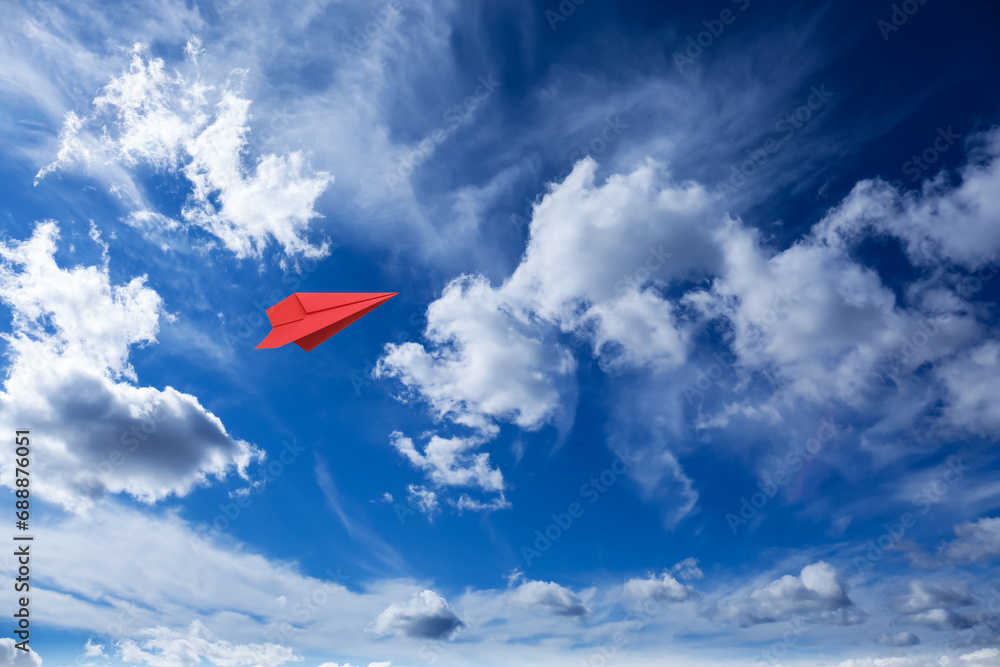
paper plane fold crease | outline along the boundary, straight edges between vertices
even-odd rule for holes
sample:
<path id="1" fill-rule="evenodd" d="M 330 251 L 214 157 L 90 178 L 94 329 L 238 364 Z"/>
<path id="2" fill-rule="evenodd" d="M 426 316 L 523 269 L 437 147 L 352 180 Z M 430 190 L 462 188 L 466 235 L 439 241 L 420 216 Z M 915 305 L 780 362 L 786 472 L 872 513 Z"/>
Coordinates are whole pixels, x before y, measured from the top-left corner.
<path id="1" fill-rule="evenodd" d="M 255 349 L 274 348 L 293 342 L 306 351 L 311 350 L 399 293 L 300 293 L 293 294 L 266 310 L 273 329 Z"/>

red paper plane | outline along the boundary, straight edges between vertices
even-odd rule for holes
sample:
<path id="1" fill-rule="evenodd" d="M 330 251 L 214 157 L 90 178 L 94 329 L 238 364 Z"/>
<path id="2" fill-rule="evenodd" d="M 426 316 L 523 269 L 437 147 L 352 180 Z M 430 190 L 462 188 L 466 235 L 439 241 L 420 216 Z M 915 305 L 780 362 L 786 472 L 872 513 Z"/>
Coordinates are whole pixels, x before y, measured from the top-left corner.
<path id="1" fill-rule="evenodd" d="M 377 307 L 399 293 L 295 293 L 266 310 L 273 329 L 255 349 L 274 348 L 293 342 L 306 351 L 311 350 Z"/>

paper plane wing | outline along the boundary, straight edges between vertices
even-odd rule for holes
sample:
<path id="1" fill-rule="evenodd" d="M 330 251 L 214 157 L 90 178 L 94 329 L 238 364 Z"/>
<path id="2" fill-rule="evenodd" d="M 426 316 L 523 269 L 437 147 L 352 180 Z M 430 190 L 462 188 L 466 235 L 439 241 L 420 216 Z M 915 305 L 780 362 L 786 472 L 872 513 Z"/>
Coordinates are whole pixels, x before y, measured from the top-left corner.
<path id="1" fill-rule="evenodd" d="M 255 349 L 274 348 L 293 342 L 306 351 L 311 350 L 386 301 L 399 293 L 295 293 L 266 310 L 273 329 Z"/>

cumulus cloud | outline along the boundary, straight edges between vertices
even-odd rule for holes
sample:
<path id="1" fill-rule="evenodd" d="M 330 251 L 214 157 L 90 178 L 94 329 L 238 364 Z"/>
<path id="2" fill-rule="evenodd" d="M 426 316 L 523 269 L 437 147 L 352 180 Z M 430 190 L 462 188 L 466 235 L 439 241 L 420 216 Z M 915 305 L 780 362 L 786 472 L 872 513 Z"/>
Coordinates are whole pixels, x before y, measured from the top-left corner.
<path id="1" fill-rule="evenodd" d="M 961 268 L 975 265 L 973 254 L 1000 248 L 985 221 L 991 200 L 985 183 L 1000 183 L 1000 129 L 983 135 L 981 153 L 962 170 L 963 184 L 955 189 L 938 182 L 918 193 L 902 195 L 880 181 L 862 181 L 799 240 L 781 251 L 770 248 L 760 232 L 717 211 L 703 189 L 695 183 L 674 181 L 667 170 L 652 162 L 597 183 L 595 161 L 586 158 L 534 205 L 525 255 L 510 277 L 498 286 L 481 276 L 460 276 L 430 305 L 424 343 L 388 344 L 375 375 L 396 379 L 405 387 L 404 398 L 424 400 L 436 418 L 477 429 L 477 448 L 496 433 L 496 422 L 507 421 L 527 429 L 568 422 L 575 401 L 574 356 L 559 336 L 571 335 L 575 346 L 586 344 L 608 373 L 640 369 L 675 375 L 682 382 L 697 375 L 687 362 L 705 325 L 721 326 L 744 392 L 754 374 L 768 380 L 764 395 L 738 395 L 725 406 L 703 405 L 696 429 L 724 428 L 735 419 L 781 421 L 788 405 L 840 401 L 862 411 L 873 411 L 872 393 L 890 391 L 884 378 L 890 375 L 894 386 L 926 393 L 926 407 L 942 400 L 938 423 L 978 434 L 992 433 L 1000 422 L 1000 407 L 990 383 L 1000 359 L 1000 345 L 983 341 L 986 328 L 955 283 Z M 936 276 L 913 285 L 902 300 L 874 268 L 858 262 L 857 244 L 871 235 L 894 235 L 906 248 L 912 263 L 939 266 Z M 938 220 L 940 210 L 954 211 L 977 245 L 952 244 Z M 697 494 L 680 484 L 686 477 L 676 464 L 670 473 L 679 481 L 677 492 L 691 499 L 670 521 L 671 526 L 694 510 Z M 481 479 L 487 469 L 481 456 L 456 461 L 462 476 Z M 407 451 L 409 459 L 430 476 L 445 477 L 441 469 Z M 677 463 L 670 452 L 657 449 L 646 454 Z M 914 371 L 930 363 L 931 375 L 918 377 Z"/>
<path id="2" fill-rule="evenodd" d="M 0 664 L 11 667 L 42 667 L 43 662 L 41 657 L 33 649 L 26 652 L 16 648 L 14 639 L 8 638 L 0 638 Z"/>
<path id="3" fill-rule="evenodd" d="M 376 376 L 396 378 L 429 404 L 439 418 L 446 418 L 459 424 L 491 433 L 493 418 L 506 417 L 523 428 L 536 428 L 552 418 L 559 409 L 565 394 L 561 387 L 576 368 L 570 351 L 561 346 L 549 344 L 523 313 L 511 310 L 501 294 L 482 277 L 463 276 L 451 281 L 440 298 L 428 307 L 425 335 L 434 348 L 430 352 L 419 343 L 388 344 L 376 368 Z"/>
<path id="4" fill-rule="evenodd" d="M 840 625 L 851 625 L 863 622 L 864 614 L 848 596 L 847 587 L 840 572 L 823 560 L 803 568 L 799 576 L 786 575 L 759 589 L 752 591 L 749 596 L 726 600 L 718 604 L 717 612 L 720 620 L 732 622 L 744 627 L 758 624 L 782 621 L 801 614 L 810 622 Z"/>
<path id="5" fill-rule="evenodd" d="M 58 228 L 53 221 L 37 225 L 31 238 L 22 242 L 0 243 L 0 299 L 13 311 L 13 331 L 7 335 L 9 365 L 0 398 L 0 421 L 28 425 L 47 434 L 36 442 L 38 475 L 32 488 L 39 496 L 73 511 L 84 511 L 104 493 L 125 493 L 148 504 L 172 495 L 183 495 L 212 476 L 221 478 L 233 471 L 246 478 L 245 466 L 263 455 L 255 447 L 230 435 L 218 418 L 202 406 L 197 398 L 168 386 L 162 389 L 140 386 L 129 360 L 132 347 L 155 343 L 163 303 L 157 293 L 145 285 L 144 276 L 116 286 L 110 282 L 108 266 L 80 266 L 64 270 L 55 261 Z M 9 472 L 12 453 L 0 454 L 0 467 Z M 13 485 L 13 473 L 3 477 Z"/>
<path id="6" fill-rule="evenodd" d="M 656 289 L 679 277 L 703 276 L 717 270 L 721 256 L 711 234 L 722 222 L 713 212 L 706 191 L 696 183 L 676 183 L 660 165 L 649 161 L 628 174 L 614 174 L 601 184 L 596 184 L 597 163 L 588 158 L 579 162 L 564 182 L 551 186 L 549 193 L 534 207 L 528 245 L 521 263 L 501 289 L 510 301 L 530 310 L 539 318 L 556 323 L 563 331 L 586 330 L 604 364 L 616 369 L 650 365 L 667 369 L 685 361 L 688 336 L 675 319 L 675 305 L 657 296 Z"/>
<path id="7" fill-rule="evenodd" d="M 430 352 L 418 343 L 390 344 L 376 366 L 375 376 L 399 378 L 413 396 L 427 401 L 437 416 L 476 430 L 478 435 L 448 438 L 433 434 L 423 453 L 417 450 L 412 439 L 396 431 L 391 437 L 392 444 L 413 466 L 424 471 L 430 481 L 439 486 L 468 486 L 487 492 L 501 492 L 505 487 L 501 472 L 490 464 L 488 452 L 475 452 L 498 431 L 493 420 L 504 416 L 525 428 L 536 429 L 562 410 L 576 363 L 567 349 L 546 341 L 545 336 L 533 331 L 530 322 L 518 319 L 500 300 L 498 293 L 482 278 L 461 277 L 448 285 L 442 297 L 428 308 L 426 334 L 439 348 Z M 473 503 L 465 502 L 464 508 L 473 509 Z"/>
<path id="8" fill-rule="evenodd" d="M 908 256 L 914 263 L 927 266 L 937 264 L 943 259 L 975 270 L 1000 249 L 1000 231 L 995 223 L 994 213 L 1000 205 L 1000 196 L 995 187 L 1000 177 L 1000 131 L 994 130 L 972 135 L 968 162 L 958 170 L 958 185 L 950 188 L 945 173 L 924 182 L 922 191 L 901 195 L 893 191 L 879 198 L 872 197 L 876 192 L 869 190 L 869 197 L 860 197 L 854 204 L 865 216 L 871 225 L 891 233 L 902 240 Z"/>
<path id="9" fill-rule="evenodd" d="M 683 584 L 668 572 L 664 570 L 658 577 L 652 573 L 645 578 L 633 578 L 626 581 L 623 586 L 624 593 L 627 597 L 638 600 L 644 600 L 649 599 L 659 601 L 679 602 L 689 599 L 698 595 L 698 591 L 692 586 Z M 682 578 L 701 578 L 702 574 L 694 559 L 687 559 L 670 570 Z"/>
<path id="10" fill-rule="evenodd" d="M 430 481 L 441 486 L 466 486 L 489 491 L 502 491 L 504 487 L 503 477 L 499 470 L 490 466 L 488 453 L 471 453 L 483 440 L 475 438 L 444 438 L 433 435 L 422 453 L 417 450 L 411 438 L 404 436 L 401 432 L 395 431 L 390 436 L 392 446 L 415 467 L 426 471 Z"/>
<path id="11" fill-rule="evenodd" d="M 699 579 L 703 578 L 704 574 L 698 565 L 698 560 L 692 557 L 689 557 L 674 565 L 670 570 L 677 578 L 682 580 Z"/>
<path id="12" fill-rule="evenodd" d="M 567 393 L 559 390 L 560 380 L 574 371 L 574 360 L 567 347 L 545 343 L 554 330 L 574 332 L 594 345 L 595 354 L 611 367 L 621 369 L 646 365 L 674 366 L 684 361 L 687 335 L 677 328 L 673 306 L 650 290 L 672 278 L 715 268 L 721 256 L 711 239 L 712 222 L 708 196 L 695 184 L 675 185 L 661 167 L 649 162 L 628 175 L 614 175 L 605 184 L 595 184 L 597 164 L 589 158 L 579 162 L 564 182 L 556 185 L 534 208 L 528 245 L 520 265 L 505 283 L 495 288 L 483 276 L 463 276 L 454 280 L 428 309 L 427 344 L 388 345 L 376 372 L 399 380 L 431 405 L 438 415 L 450 417 L 454 422 L 482 427 L 488 418 L 505 418 L 526 429 L 552 421 Z M 686 251 L 684 258 L 674 257 L 671 249 L 682 244 Z"/>
<path id="13" fill-rule="evenodd" d="M 993 340 L 976 345 L 941 364 L 935 369 L 935 374 L 945 385 L 948 398 L 945 415 L 951 423 L 970 430 L 980 436 L 990 437 L 1000 429 L 1000 405 L 994 389 L 995 378 L 1000 374 L 1000 342 Z"/>
<path id="14" fill-rule="evenodd" d="M 381 662 L 373 662 L 369 663 L 367 667 L 391 667 L 391 661 L 385 661 Z M 342 665 L 335 663 L 329 662 L 331 663 L 324 663 L 318 667 L 354 667 L 350 664 L 346 663 Z"/>
<path id="15" fill-rule="evenodd" d="M 87 657 L 107 657 L 104 653 L 104 645 L 97 644 L 93 644 L 92 640 L 88 639 L 84 647 L 84 655 Z"/>
<path id="16" fill-rule="evenodd" d="M 465 624 L 456 614 L 444 598 L 432 591 L 426 590 L 419 593 L 415 593 L 410 601 L 393 603 L 378 616 L 373 625 L 373 630 L 377 636 L 401 635 L 413 638 L 440 640 L 453 638 Z"/>
<path id="17" fill-rule="evenodd" d="M 851 261 L 845 248 L 825 243 L 810 237 L 773 257 L 761 244 L 758 233 L 733 224 L 720 241 L 726 255 L 726 269 L 713 285 L 712 293 L 718 310 L 734 327 L 732 346 L 742 363 L 750 367 L 771 369 L 782 379 L 781 390 L 819 402 L 833 395 L 850 401 L 868 382 L 871 367 L 894 345 L 892 332 L 901 330 L 903 317 L 896 312 L 894 294 L 881 284 L 878 274 Z"/>
<path id="18" fill-rule="evenodd" d="M 220 240 L 224 247 L 240 258 L 259 257 L 272 240 L 288 255 L 320 258 L 329 252 L 328 244 L 313 245 L 304 237 L 311 220 L 319 217 L 314 204 L 334 178 L 326 172 L 312 172 L 301 150 L 284 155 L 265 154 L 251 168 L 246 158 L 250 100 L 242 98 L 233 83 L 219 89 L 200 80 L 195 61 L 200 45 L 196 40 L 188 43 L 186 69 L 196 72 L 190 80 L 177 71 L 170 73 L 162 59 L 150 57 L 146 45 L 135 45 L 128 70 L 113 78 L 94 101 L 94 114 L 83 118 L 71 111 L 65 118 L 57 160 L 39 170 L 35 183 L 56 170 L 114 162 L 128 168 L 143 164 L 161 172 L 185 177 L 192 189 L 180 213 L 187 224 L 202 228 Z M 164 227 L 161 213 L 147 211 L 133 183 L 129 195 L 142 210 L 128 220 L 139 228 L 149 226 L 154 237 Z M 237 71 L 231 74 L 237 82 L 244 73 Z"/>
<path id="19" fill-rule="evenodd" d="M 447 285 L 441 297 L 428 307 L 425 343 L 390 344 L 376 366 L 375 376 L 397 378 L 407 390 L 407 397 L 426 401 L 437 418 L 476 429 L 487 438 L 495 435 L 497 420 L 506 420 L 526 429 L 536 429 L 545 424 L 565 425 L 571 416 L 575 394 L 575 359 L 569 348 L 557 341 L 560 333 L 573 333 L 578 342 L 588 341 L 599 360 L 611 373 L 641 367 L 672 368 L 685 361 L 688 337 L 678 320 L 675 307 L 655 294 L 654 287 L 668 283 L 670 277 L 686 276 L 716 265 L 722 257 L 712 243 L 709 198 L 699 185 L 672 183 L 662 168 L 649 162 L 628 175 L 616 175 L 598 186 L 595 161 L 581 160 L 563 183 L 557 185 L 535 206 L 529 243 L 521 263 L 508 280 L 495 287 L 483 276 L 460 276 Z M 466 475 L 482 478 L 485 462 L 480 458 L 461 463 Z M 671 249 L 680 244 L 687 250 L 683 258 L 675 258 Z M 410 453 L 409 459 L 421 468 L 427 465 Z M 443 478 L 437 467 L 430 473 Z"/>
<path id="20" fill-rule="evenodd" d="M 556 616 L 581 617 L 589 614 L 588 610 L 580 598 L 570 590 L 556 583 L 524 579 L 519 571 L 510 576 L 511 590 L 506 594 L 514 604 L 527 608 L 542 609 Z M 518 581 L 522 582 L 514 586 Z"/>
<path id="21" fill-rule="evenodd" d="M 1000 352 L 977 308 L 969 302 L 998 271 L 996 256 L 1000 243 L 991 215 L 996 203 L 996 187 L 1000 180 L 1000 127 L 974 136 L 968 162 L 959 171 L 959 185 L 952 186 L 944 174 L 924 183 L 922 190 L 903 193 L 880 180 L 863 180 L 813 228 L 809 236 L 773 259 L 813 255 L 812 267 L 822 266 L 826 274 L 841 276 L 828 282 L 842 295 L 842 304 L 836 310 L 822 305 L 829 298 L 816 291 L 809 278 L 796 294 L 808 297 L 803 306 L 797 304 L 770 338 L 776 343 L 768 356 L 778 363 L 775 368 L 806 373 L 798 388 L 805 391 L 813 387 L 844 399 L 852 387 L 863 391 L 877 385 L 879 377 L 889 373 L 897 383 L 906 383 L 912 370 L 929 363 L 939 386 L 934 389 L 943 405 L 941 422 L 960 432 L 988 435 L 1000 424 L 1000 403 L 989 389 Z M 909 261 L 919 269 L 936 271 L 936 277 L 911 283 L 899 304 L 890 296 L 872 268 L 862 266 L 842 254 L 870 236 L 889 236 L 899 241 Z M 811 314 L 818 337 L 787 336 L 801 316 L 818 308 L 827 313 L 839 312 L 837 322 L 822 323 Z M 840 359 L 827 358 L 823 362 L 829 376 L 825 383 L 817 371 L 798 361 L 790 367 L 788 355 L 798 356 L 797 346 L 807 345 L 817 364 L 830 351 L 839 351 Z"/>
<path id="22" fill-rule="evenodd" d="M 138 634 L 145 637 L 139 641 L 128 639 L 118 642 L 118 655 L 123 662 L 156 666 L 169 665 L 173 667 L 193 667 L 205 661 L 221 667 L 277 667 L 286 663 L 303 660 L 292 649 L 271 643 L 257 644 L 235 644 L 214 639 L 212 635 L 201 622 L 195 621 L 187 629 L 177 630 L 161 627 L 144 630 Z"/>
<path id="23" fill-rule="evenodd" d="M 652 162 L 597 183 L 595 161 L 585 158 L 534 205 L 524 257 L 509 278 L 497 286 L 481 276 L 459 276 L 429 308 L 425 342 L 388 345 L 375 374 L 400 380 L 408 397 L 426 401 L 437 418 L 476 428 L 490 437 L 498 420 L 529 429 L 568 418 L 575 395 L 573 355 L 552 334 L 571 335 L 575 344 L 586 344 L 608 373 L 642 369 L 694 379 L 697 370 L 688 361 L 706 324 L 721 328 L 744 394 L 753 375 L 768 380 L 752 396 L 738 395 L 724 406 L 704 404 L 696 429 L 723 428 L 735 419 L 781 421 L 788 405 L 840 401 L 880 419 L 871 395 L 900 389 L 922 398 L 930 420 L 967 432 L 986 435 L 1000 425 L 1000 404 L 990 386 L 1000 359 L 1000 345 L 988 340 L 988 327 L 968 300 L 976 290 L 962 288 L 963 271 L 978 268 L 1000 247 L 990 216 L 1000 180 L 1000 128 L 981 135 L 958 186 L 932 181 L 919 192 L 902 194 L 880 180 L 862 181 L 791 246 L 776 251 L 758 230 L 718 212 L 699 184 L 674 181 L 667 170 Z M 858 261 L 857 244 L 873 236 L 897 238 L 913 264 L 937 270 L 899 296 L 873 267 Z M 954 213 L 966 235 L 960 241 L 941 220 Z M 930 363 L 931 373 L 916 373 Z M 930 413 L 936 400 L 944 406 Z"/>
<path id="24" fill-rule="evenodd" d="M 1000 517 L 991 517 L 961 524 L 954 527 L 956 539 L 942 546 L 942 554 L 953 560 L 960 561 L 974 561 L 988 560 L 1000 556 Z"/>

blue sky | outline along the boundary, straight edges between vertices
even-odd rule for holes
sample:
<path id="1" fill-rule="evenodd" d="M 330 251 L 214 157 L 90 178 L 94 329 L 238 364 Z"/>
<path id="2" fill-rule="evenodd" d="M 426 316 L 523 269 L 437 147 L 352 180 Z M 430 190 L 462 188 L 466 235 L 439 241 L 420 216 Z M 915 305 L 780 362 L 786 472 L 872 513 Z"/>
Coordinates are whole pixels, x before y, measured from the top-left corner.
<path id="1" fill-rule="evenodd" d="M 784 3 L 749 0 L 706 2 L 307 2 L 293 7 L 253 0 L 17 3 L 8 7 L 2 36 L 0 310 L 4 370 L 0 425 L 32 431 L 32 653 L 21 652 L 4 629 L 0 664 L 309 667 L 441 665 L 887 665 L 1000 666 L 1000 486 L 997 474 L 1000 258 L 1000 103 L 996 91 L 999 10 L 986 2 Z M 253 349 L 270 330 L 263 310 L 295 291 L 400 293 L 313 351 Z M 0 474 L 14 511 L 14 450 L 1 448 Z M 10 593 L 15 560 L 5 557 L 0 585 Z"/>

